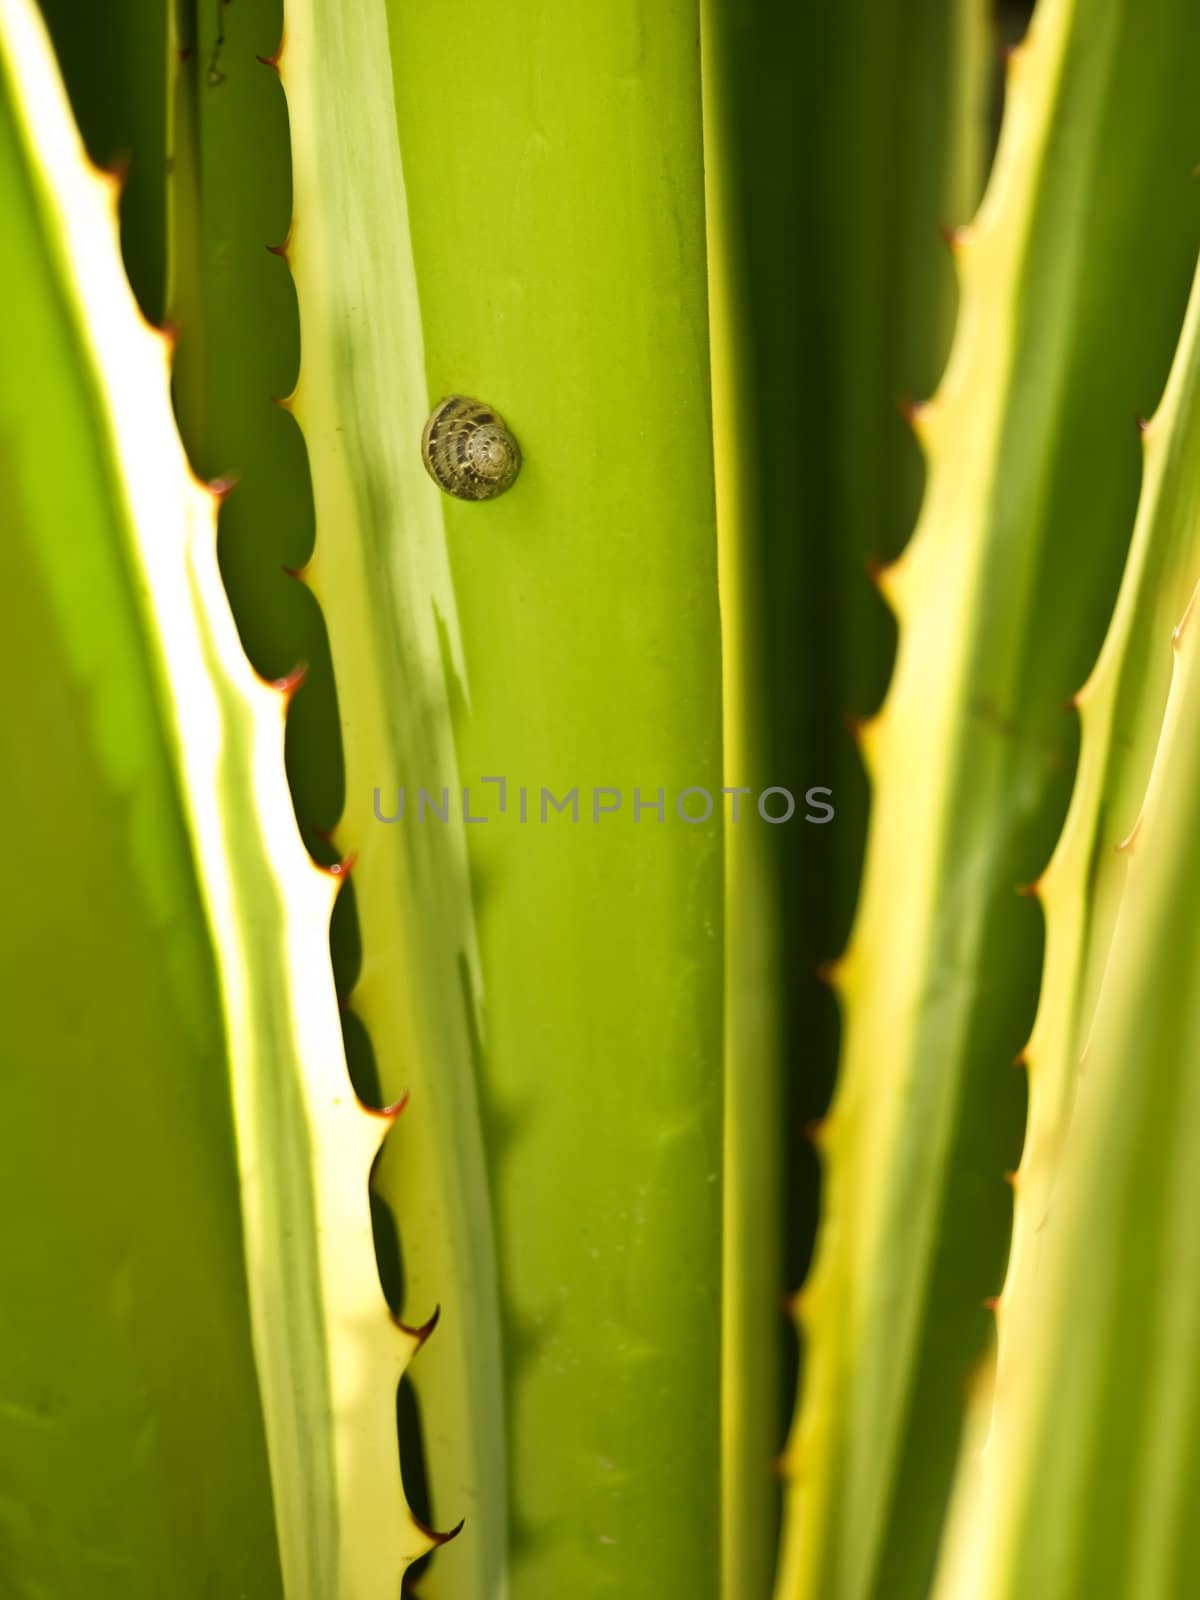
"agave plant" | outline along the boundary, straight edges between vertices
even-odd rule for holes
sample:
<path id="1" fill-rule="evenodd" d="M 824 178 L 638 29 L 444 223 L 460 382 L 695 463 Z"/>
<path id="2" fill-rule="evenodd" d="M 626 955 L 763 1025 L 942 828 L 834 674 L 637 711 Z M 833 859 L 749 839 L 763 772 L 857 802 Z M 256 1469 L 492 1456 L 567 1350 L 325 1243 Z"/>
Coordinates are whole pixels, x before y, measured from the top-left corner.
<path id="1" fill-rule="evenodd" d="M 999 75 L 984 0 L 854 0 L 824 9 L 682 0 L 449 12 L 427 0 L 0 2 L 0 445 L 5 563 L 1 812 L 12 847 L 0 950 L 6 1143 L 0 1211 L 0 1592 L 15 1597 L 510 1600 L 1185 1600 L 1194 1590 L 1200 1264 L 1190 1228 L 1200 1144 L 1195 883 L 1200 547 L 1200 28 L 1187 0 L 1043 0 Z"/>

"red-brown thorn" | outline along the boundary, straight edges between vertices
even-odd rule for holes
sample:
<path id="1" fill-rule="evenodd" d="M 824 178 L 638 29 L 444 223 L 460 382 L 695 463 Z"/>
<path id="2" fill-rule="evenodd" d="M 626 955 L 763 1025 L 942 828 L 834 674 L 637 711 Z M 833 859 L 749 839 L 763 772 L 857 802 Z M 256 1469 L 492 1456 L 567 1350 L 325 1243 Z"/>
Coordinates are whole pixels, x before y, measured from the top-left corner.
<path id="1" fill-rule="evenodd" d="M 915 400 L 908 396 L 899 396 L 896 401 L 897 408 L 901 417 L 915 433 L 919 425 L 922 417 L 926 410 L 928 402 Z"/>
<path id="2" fill-rule="evenodd" d="M 301 661 L 286 675 L 273 681 L 273 685 L 289 702 L 306 678 L 309 670 L 307 662 Z"/>
<path id="3" fill-rule="evenodd" d="M 167 345 L 170 356 L 173 358 L 177 349 L 180 333 L 179 323 L 168 319 L 160 323 L 153 323 L 149 324 Z"/>
<path id="4" fill-rule="evenodd" d="M 410 1102 L 410 1091 L 406 1088 L 397 1100 L 382 1108 L 373 1107 L 360 1100 L 359 1104 L 363 1112 L 373 1117 L 392 1123 L 404 1112 Z"/>
<path id="5" fill-rule="evenodd" d="M 286 41 L 286 25 L 281 33 L 279 42 L 274 52 L 268 56 L 256 56 L 256 60 L 262 64 L 278 72 L 280 62 L 284 52 Z"/>
<path id="6" fill-rule="evenodd" d="M 426 1342 L 436 1327 L 440 1319 L 441 1309 L 439 1304 L 425 1323 L 415 1327 L 406 1323 L 394 1312 L 389 1312 L 392 1322 L 402 1332 L 416 1340 L 418 1348 Z"/>
<path id="7" fill-rule="evenodd" d="M 886 573 L 890 564 L 873 554 L 868 554 L 865 559 L 865 568 L 868 578 L 877 589 L 881 588 Z"/>
<path id="8" fill-rule="evenodd" d="M 128 154 L 121 153 L 108 162 L 99 164 L 97 169 L 111 179 L 116 181 L 119 193 L 123 193 L 128 180 L 130 169 L 130 158 Z"/>
<path id="9" fill-rule="evenodd" d="M 239 475 L 231 471 L 208 481 L 207 486 L 210 492 L 222 503 L 237 486 L 240 480 Z"/>
<path id="10" fill-rule="evenodd" d="M 422 1534 L 431 1540 L 436 1547 L 441 1547 L 455 1538 L 462 1530 L 465 1524 L 465 1518 L 461 1519 L 457 1525 L 448 1532 L 444 1533 L 438 1533 L 430 1528 L 414 1515 L 413 1520 Z"/>
<path id="11" fill-rule="evenodd" d="M 1140 814 L 1133 827 L 1127 836 L 1114 847 L 1118 853 L 1132 853 L 1142 824 L 1142 818 Z"/>

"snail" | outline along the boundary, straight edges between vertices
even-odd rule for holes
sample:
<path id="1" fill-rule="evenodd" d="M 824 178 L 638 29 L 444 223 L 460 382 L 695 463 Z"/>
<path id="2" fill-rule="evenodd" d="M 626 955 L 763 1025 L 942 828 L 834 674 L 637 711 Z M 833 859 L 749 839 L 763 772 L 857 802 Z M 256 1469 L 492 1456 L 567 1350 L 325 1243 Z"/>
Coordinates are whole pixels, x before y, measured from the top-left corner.
<path id="1" fill-rule="evenodd" d="M 429 474 L 444 491 L 457 498 L 470 501 L 486 500 L 502 493 L 513 484 L 521 467 L 521 454 L 517 442 L 498 413 L 485 403 L 460 395 L 450 395 L 436 405 L 425 426 L 421 440 L 422 459 Z"/>

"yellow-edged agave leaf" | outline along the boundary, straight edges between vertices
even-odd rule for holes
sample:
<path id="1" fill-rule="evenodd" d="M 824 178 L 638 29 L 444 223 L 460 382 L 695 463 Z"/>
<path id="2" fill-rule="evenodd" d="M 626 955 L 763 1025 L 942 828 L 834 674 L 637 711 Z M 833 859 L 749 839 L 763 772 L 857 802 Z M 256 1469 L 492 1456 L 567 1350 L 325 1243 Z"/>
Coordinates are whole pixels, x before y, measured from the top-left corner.
<path id="1" fill-rule="evenodd" d="M 1011 1070 L 1032 1025 L 1040 947 L 1037 907 L 1014 892 L 1041 871 L 1066 808 L 1075 754 L 1068 700 L 1094 658 L 1116 587 L 1136 495 L 1139 456 L 1132 418 L 1152 405 L 1165 371 L 1195 254 L 1200 211 L 1190 177 L 1200 139 L 1200 103 L 1188 88 L 1200 67 L 1200 35 L 1180 0 L 1093 5 L 1047 0 L 1009 66 L 1005 127 L 986 199 L 974 223 L 956 238 L 961 313 L 948 368 L 936 395 L 913 418 L 929 464 L 927 493 L 914 541 L 882 580 L 901 625 L 896 672 L 881 715 L 863 731 L 874 801 L 862 895 L 851 943 L 835 977 L 846 1026 L 838 1088 L 821 1138 L 824 1214 L 814 1270 L 798 1305 L 806 1355 L 802 1409 L 789 1449 L 790 1514 L 780 1600 L 864 1600 L 889 1588 L 891 1540 L 905 1440 L 955 1427 L 970 1384 L 955 1333 L 974 1324 L 980 1348 L 1003 1265 L 979 1244 L 1007 1203 L 1003 1168 L 1015 1165 L 1020 1080 Z"/>
<path id="2" fill-rule="evenodd" d="M 1047 921 L 1047 955 L 1039 1014 L 1029 1047 L 1030 1109 L 1025 1151 L 1018 1171 L 1012 1255 L 998 1315 L 998 1355 L 987 1441 L 962 1460 L 963 1530 L 944 1554 L 938 1596 L 950 1600 L 1102 1593 L 1115 1599 L 1186 1593 L 1196 1562 L 1191 1510 L 1200 1468 L 1194 1352 L 1200 1328 L 1191 1216 L 1200 1116 L 1188 1080 L 1196 1053 L 1194 909 L 1188 892 L 1196 832 L 1197 698 L 1194 594 L 1200 578 L 1200 281 L 1198 277 L 1170 381 L 1145 438 L 1143 488 L 1122 590 L 1095 670 L 1080 696 L 1083 748 L 1064 836 L 1039 886 Z"/>
<path id="3" fill-rule="evenodd" d="M 386 12 L 375 0 L 361 7 L 290 4 L 279 67 L 287 95 L 292 139 L 294 211 L 287 252 L 301 307 L 300 381 L 287 404 L 301 424 L 310 459 L 317 524 L 316 551 L 303 573 L 325 612 L 344 723 L 346 801 L 336 838 L 355 858 L 356 904 L 364 955 L 352 1005 L 368 1029 L 383 1096 L 408 1096 L 407 1113 L 386 1146 L 375 1180 L 396 1218 L 403 1264 L 403 1316 L 415 1326 L 440 1313 L 413 1380 L 426 1409 L 423 1428 L 434 1516 L 449 1527 L 466 1518 L 465 1532 L 439 1558 L 438 1569 L 462 1598 L 505 1593 L 508 1537 L 499 1294 L 473 1054 L 479 974 L 450 707 L 462 655 L 440 506 L 418 455 L 427 402 L 404 173 L 397 147 Z M 407 787 L 407 818 L 390 826 L 401 787 Z M 420 786 L 442 814 L 418 812 Z M 447 816 L 442 790 L 456 795 Z"/>
<path id="4" fill-rule="evenodd" d="M 349 1088 L 327 950 L 328 921 L 339 878 L 313 868 L 296 834 L 281 756 L 286 695 L 255 678 L 242 654 L 215 564 L 216 494 L 192 478 L 169 409 L 169 342 L 140 320 L 117 250 L 116 184 L 88 167 L 39 19 L 26 0 L 0 6 L 0 171 L 4 210 L 2 427 L 6 556 L 18 579 L 4 630 L 5 820 L 41 871 L 11 892 L 3 959 L 6 1125 L 2 1404 L 6 1470 L 0 1561 L 5 1592 L 70 1597 L 241 1594 L 320 1600 L 395 1596 L 405 1563 L 430 1545 L 404 1508 L 395 1438 L 393 1388 L 416 1339 L 393 1327 L 376 1278 L 366 1181 L 380 1133 Z"/>
<path id="5" fill-rule="evenodd" d="M 397 1219 L 409 1317 L 443 1314 L 413 1371 L 437 1522 L 467 1521 L 420 1582 L 429 1600 L 618 1593 L 717 1593 L 721 1046 L 720 652 L 706 308 L 699 48 L 694 7 L 681 1 L 593 13 L 532 3 L 475 12 L 461 40 L 433 0 L 347 7 L 300 0 L 288 5 L 280 67 L 291 117 L 295 213 L 289 251 L 300 307 L 301 361 L 293 407 L 309 447 L 318 531 L 309 581 L 328 625 L 346 750 L 346 809 L 335 837 L 359 856 L 355 884 L 364 962 L 351 1002 L 366 1024 L 385 1089 L 410 1088 L 412 1105 L 386 1149 L 377 1180 Z M 422 432 L 435 403 L 457 394 L 504 417 L 524 456 L 519 477 L 501 497 L 471 504 L 443 494 L 422 465 Z"/>
<path id="6" fill-rule="evenodd" d="M 868 571 L 907 539 L 919 496 L 920 456 L 897 401 L 934 384 L 949 345 L 954 306 L 953 268 L 939 229 L 971 215 L 982 184 L 988 56 L 981 0 L 844 0 L 831 7 L 781 7 L 772 0 L 705 0 L 703 65 L 714 408 L 721 555 L 726 783 L 818 787 L 833 809 L 786 827 L 726 827 L 726 1146 L 722 1577 L 729 1600 L 756 1600 L 772 1591 L 777 1555 L 780 1489 L 777 1461 L 786 1425 L 784 1354 L 792 1340 L 782 1291 L 800 1281 L 814 1228 L 813 1158 L 798 1131 L 826 1105 L 836 1052 L 834 1003 L 818 972 L 846 938 L 865 834 L 866 786 L 846 714 L 871 709 L 883 694 L 894 632 Z M 951 1463 L 953 1442 L 910 1445 L 929 1472 L 902 1467 L 893 1585 L 927 1569 L 942 1506 L 926 1485 Z"/>

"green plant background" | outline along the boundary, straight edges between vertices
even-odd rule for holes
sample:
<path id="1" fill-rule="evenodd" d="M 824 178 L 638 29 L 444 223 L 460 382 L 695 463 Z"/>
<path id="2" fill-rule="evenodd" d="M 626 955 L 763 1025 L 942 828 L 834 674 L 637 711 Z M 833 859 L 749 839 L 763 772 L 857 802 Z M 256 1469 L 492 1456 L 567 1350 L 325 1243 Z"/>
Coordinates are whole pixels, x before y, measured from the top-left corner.
<path id="1" fill-rule="evenodd" d="M 1195 298 L 1200 31 L 1185 0 L 1048 0 L 1000 70 L 1017 15 L 976 0 L 859 1 L 802 11 L 763 0 L 606 0 L 585 13 L 532 1 L 455 18 L 431 0 L 43 0 L 41 14 L 91 160 L 119 172 L 119 249 L 143 314 L 169 328 L 173 415 L 195 475 L 146 498 L 171 430 L 127 305 L 129 363 L 112 355 L 95 294 L 118 246 L 99 218 L 31 0 L 1 0 L 1 465 L 7 621 L 0 632 L 9 904 L 1 935 L 0 1577 L 6 1593 L 440 1597 L 712 1596 L 723 1600 L 1173 1600 L 1189 1593 Z M 525 466 L 494 503 L 463 504 L 428 481 L 416 446 L 430 405 L 451 391 L 498 406 Z M 686 823 L 673 811 L 686 788 L 833 792 L 833 826 Z M 448 824 L 382 823 L 400 787 L 456 798 Z M 542 794 L 579 790 L 580 815 L 541 818 Z M 623 790 L 622 809 L 592 820 L 594 785 Z M 199 525 L 218 512 L 219 593 Z"/>

